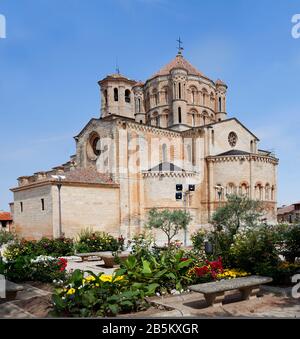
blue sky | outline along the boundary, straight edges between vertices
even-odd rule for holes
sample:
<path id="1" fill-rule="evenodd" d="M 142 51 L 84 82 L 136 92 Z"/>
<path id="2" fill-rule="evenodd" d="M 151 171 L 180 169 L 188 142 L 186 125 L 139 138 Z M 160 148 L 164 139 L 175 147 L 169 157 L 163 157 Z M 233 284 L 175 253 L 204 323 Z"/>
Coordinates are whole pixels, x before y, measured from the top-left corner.
<path id="1" fill-rule="evenodd" d="M 279 174 L 279 204 L 287 204 L 300 200 L 300 182 L 299 178 L 300 158 L 299 108 L 300 104 L 299 86 L 300 70 L 300 39 L 293 39 L 291 35 L 293 14 L 300 13 L 300 0 L 217 0 L 213 1 L 189 0 L 0 0 L 0 14 L 5 15 L 7 22 L 7 38 L 0 41 L 0 209 L 8 210 L 8 203 L 14 199 L 8 189 L 17 185 L 17 177 L 43 170 L 47 170 L 68 160 L 75 150 L 75 144 L 72 137 L 77 134 L 90 118 L 99 116 L 100 99 L 97 81 L 115 70 L 115 61 L 118 56 L 121 72 L 131 78 L 143 81 L 176 55 L 176 39 L 181 36 L 185 46 L 184 56 L 205 74 L 214 79 L 221 78 L 229 85 L 227 110 L 230 116 L 236 116 L 262 139 L 261 148 L 274 150 L 280 159 Z"/>

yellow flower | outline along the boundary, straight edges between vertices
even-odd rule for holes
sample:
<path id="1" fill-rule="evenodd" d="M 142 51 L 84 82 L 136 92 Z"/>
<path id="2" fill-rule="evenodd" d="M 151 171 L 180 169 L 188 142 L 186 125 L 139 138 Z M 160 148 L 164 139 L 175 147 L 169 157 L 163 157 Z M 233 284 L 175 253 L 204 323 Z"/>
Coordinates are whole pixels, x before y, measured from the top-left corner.
<path id="1" fill-rule="evenodd" d="M 115 282 L 120 281 L 124 279 L 124 276 L 120 276 L 116 277 L 113 281 Z"/>
<path id="2" fill-rule="evenodd" d="M 70 288 L 67 293 L 68 295 L 72 295 L 75 294 L 76 290 L 74 288 Z"/>
<path id="3" fill-rule="evenodd" d="M 97 279 L 95 277 L 90 275 L 91 276 L 87 276 L 84 280 L 87 282 L 95 281 Z"/>
<path id="4" fill-rule="evenodd" d="M 100 280 L 104 282 L 112 282 L 112 275 L 106 275 L 104 274 L 100 276 Z"/>

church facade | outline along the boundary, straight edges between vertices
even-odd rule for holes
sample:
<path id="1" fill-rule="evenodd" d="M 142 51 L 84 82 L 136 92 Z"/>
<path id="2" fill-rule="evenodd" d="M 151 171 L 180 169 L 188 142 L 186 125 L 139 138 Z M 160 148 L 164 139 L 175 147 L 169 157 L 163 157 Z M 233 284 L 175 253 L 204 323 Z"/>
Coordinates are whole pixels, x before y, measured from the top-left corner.
<path id="1" fill-rule="evenodd" d="M 12 189 L 14 193 L 14 226 L 17 233 L 26 238 L 37 239 L 43 236 L 56 237 L 62 232 L 69 237 L 73 237 L 83 228 L 87 227 L 108 232 L 116 236 L 122 235 L 128 239 L 143 231 L 149 210 L 153 208 L 164 209 L 186 209 L 193 217 L 188 233 L 179 236 L 182 240 L 201 227 L 207 227 L 212 213 L 226 202 L 227 193 L 243 194 L 263 202 L 266 217 L 269 222 L 276 222 L 277 169 L 278 161 L 270 152 L 259 149 L 259 139 L 236 118 L 228 117 L 226 107 L 227 86 L 222 80 L 213 81 L 200 72 L 185 59 L 180 51 L 173 60 L 145 82 L 134 81 L 118 73 L 109 75 L 99 82 L 101 99 L 100 119 L 91 119 L 76 137 L 76 154 L 66 163 L 48 171 L 18 178 L 19 186 Z M 61 224 L 59 218 L 58 184 L 61 184 Z M 57 174 L 63 179 L 58 183 Z"/>

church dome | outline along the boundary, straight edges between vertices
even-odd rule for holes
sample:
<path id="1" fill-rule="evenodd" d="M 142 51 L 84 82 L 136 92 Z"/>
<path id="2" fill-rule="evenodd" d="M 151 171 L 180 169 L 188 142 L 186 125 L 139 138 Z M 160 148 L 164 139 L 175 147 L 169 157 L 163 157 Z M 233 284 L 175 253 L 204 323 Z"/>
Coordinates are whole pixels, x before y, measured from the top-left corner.
<path id="1" fill-rule="evenodd" d="M 189 75 L 193 75 L 207 78 L 203 73 L 198 70 L 188 61 L 180 54 L 176 54 L 178 55 L 169 63 L 162 68 L 156 73 L 151 77 L 151 79 L 158 76 L 162 76 L 169 75 L 173 69 L 182 69 L 186 70 Z"/>

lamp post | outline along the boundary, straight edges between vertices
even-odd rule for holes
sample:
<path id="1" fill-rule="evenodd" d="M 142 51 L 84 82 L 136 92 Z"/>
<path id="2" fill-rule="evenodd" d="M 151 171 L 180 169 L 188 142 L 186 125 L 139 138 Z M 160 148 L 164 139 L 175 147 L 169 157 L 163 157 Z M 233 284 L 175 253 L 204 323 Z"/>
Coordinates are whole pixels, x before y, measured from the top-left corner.
<path id="1" fill-rule="evenodd" d="M 63 233 L 62 232 L 62 212 L 61 199 L 61 195 L 62 181 L 67 177 L 60 175 L 54 175 L 51 177 L 57 180 L 57 184 L 56 185 L 58 189 L 59 208 L 59 237 L 62 237 Z"/>
<path id="2" fill-rule="evenodd" d="M 189 207 L 189 200 L 188 202 L 190 191 L 186 191 L 185 190 L 183 199 L 184 203 L 184 209 L 186 213 L 187 211 L 187 207 Z M 186 248 L 187 244 L 187 228 L 185 228 L 184 231 L 184 245 Z"/>

